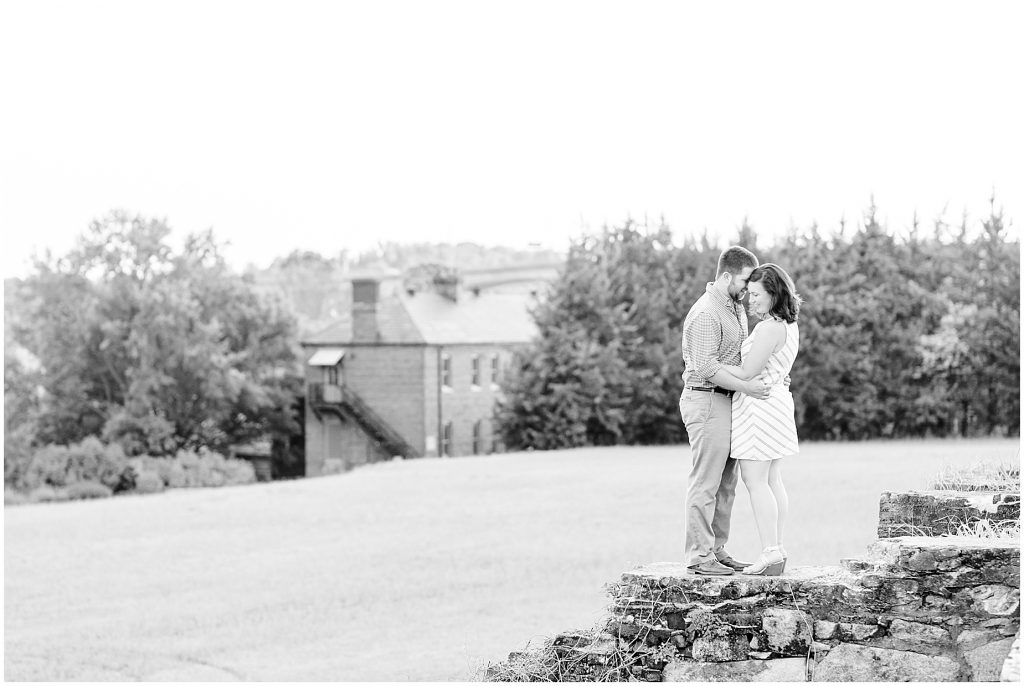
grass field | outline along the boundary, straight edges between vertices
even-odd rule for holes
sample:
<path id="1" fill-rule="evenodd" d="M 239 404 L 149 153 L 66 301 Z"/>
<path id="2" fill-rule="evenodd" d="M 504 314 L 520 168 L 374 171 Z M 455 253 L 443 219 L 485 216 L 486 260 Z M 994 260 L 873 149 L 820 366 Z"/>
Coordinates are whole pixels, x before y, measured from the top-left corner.
<path id="1" fill-rule="evenodd" d="M 472 680 L 480 666 L 560 630 L 591 627 L 604 613 L 604 584 L 639 563 L 681 559 L 682 503 L 689 450 L 685 447 L 597 449 L 384 463 L 333 477 L 220 489 L 174 491 L 161 495 L 5 508 L 5 680 Z M 964 465 L 982 459 L 1019 463 L 1019 440 L 974 440 L 809 444 L 785 465 L 792 510 L 786 541 L 792 565 L 837 564 L 839 558 L 859 555 L 874 537 L 880 491 L 925 487 L 943 464 Z M 745 490 L 740 486 L 734 516 L 732 553 L 751 558 L 758 548 Z"/>

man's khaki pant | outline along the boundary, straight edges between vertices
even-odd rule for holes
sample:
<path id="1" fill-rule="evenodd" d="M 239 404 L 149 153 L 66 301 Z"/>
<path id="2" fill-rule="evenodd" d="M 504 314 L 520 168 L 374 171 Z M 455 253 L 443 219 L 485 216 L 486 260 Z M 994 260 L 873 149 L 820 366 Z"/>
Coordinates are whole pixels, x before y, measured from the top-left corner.
<path id="1" fill-rule="evenodd" d="M 731 515 L 739 473 L 738 462 L 730 457 L 731 422 L 732 398 L 718 393 L 687 390 L 682 391 L 679 403 L 680 413 L 688 434 L 692 460 L 688 481 L 685 510 L 685 557 L 687 566 L 716 559 L 715 553 L 723 549 L 728 539 Z"/>

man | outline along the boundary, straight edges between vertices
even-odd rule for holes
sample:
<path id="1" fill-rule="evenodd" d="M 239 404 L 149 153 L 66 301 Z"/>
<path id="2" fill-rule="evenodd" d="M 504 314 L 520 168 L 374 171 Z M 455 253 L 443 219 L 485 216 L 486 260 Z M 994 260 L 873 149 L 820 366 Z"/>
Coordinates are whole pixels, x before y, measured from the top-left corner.
<path id="1" fill-rule="evenodd" d="M 747 278 L 759 262 L 751 252 L 740 246 L 731 246 L 720 255 L 715 282 L 707 284 L 705 292 L 690 309 L 683 326 L 682 352 L 685 366 L 682 378 L 684 386 L 679 403 L 680 413 L 688 434 L 692 457 L 692 464 L 688 480 L 685 525 L 685 551 L 687 568 L 694 573 L 705 575 L 728 575 L 749 565 L 732 558 L 724 549 L 729 533 L 731 514 L 739 472 L 737 461 L 730 457 L 732 398 L 733 392 L 741 392 L 759 398 L 767 397 L 768 390 L 761 379 L 742 381 L 721 372 L 722 364 L 741 365 L 740 347 L 747 335 L 747 317 L 741 301 L 746 293 Z"/>

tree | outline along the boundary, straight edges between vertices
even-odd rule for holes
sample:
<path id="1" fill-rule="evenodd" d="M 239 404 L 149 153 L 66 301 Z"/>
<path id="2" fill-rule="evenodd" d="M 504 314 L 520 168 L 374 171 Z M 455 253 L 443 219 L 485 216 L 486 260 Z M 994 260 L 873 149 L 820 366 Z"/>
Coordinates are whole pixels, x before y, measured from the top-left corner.
<path id="1" fill-rule="evenodd" d="M 177 254 L 167 243 L 170 230 L 165 222 L 114 212 L 93 223 L 67 257 L 40 261 L 26 282 L 25 325 L 20 328 L 19 341 L 41 361 L 40 384 L 43 390 L 36 440 L 67 445 L 94 434 L 122 444 L 128 453 L 169 454 L 177 449 L 203 446 L 223 451 L 231 444 L 274 431 L 297 431 L 290 409 L 300 384 L 294 350 L 294 320 L 280 306 L 257 295 L 251 286 L 228 269 L 211 233 L 190 236 Z"/>
<path id="2" fill-rule="evenodd" d="M 496 416 L 505 444 L 513 448 L 552 448 L 588 445 L 635 444 L 678 442 L 684 435 L 677 408 L 681 361 L 678 342 L 683 319 L 694 298 L 693 291 L 704 288 L 692 250 L 679 252 L 672 245 L 670 229 L 663 223 L 651 231 L 628 219 L 621 227 L 605 228 L 600 235 L 582 237 L 571 245 L 566 263 L 548 298 L 533 312 L 540 338 L 522 354 L 506 380 L 504 401 L 499 402 Z"/>

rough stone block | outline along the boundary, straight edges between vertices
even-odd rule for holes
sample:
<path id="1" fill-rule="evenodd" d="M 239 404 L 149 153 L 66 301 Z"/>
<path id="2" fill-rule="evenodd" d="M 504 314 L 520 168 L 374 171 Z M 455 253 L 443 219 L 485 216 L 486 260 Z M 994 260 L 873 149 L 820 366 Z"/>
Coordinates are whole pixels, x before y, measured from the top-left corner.
<path id="1" fill-rule="evenodd" d="M 828 655 L 814 668 L 813 681 L 848 682 L 904 681 L 958 681 L 960 676 L 960 665 L 955 659 L 943 656 L 926 656 L 911 652 L 851 644 L 841 644 L 830 650 Z"/>
<path id="2" fill-rule="evenodd" d="M 824 620 L 815 620 L 813 627 L 813 637 L 816 639 L 830 639 L 835 637 L 838 627 L 838 623 Z"/>
<path id="3" fill-rule="evenodd" d="M 999 681 L 1015 683 L 1020 683 L 1020 639 L 1019 632 L 1012 644 L 1010 652 L 1003 665 Z"/>
<path id="4" fill-rule="evenodd" d="M 772 651 L 784 655 L 805 655 L 812 640 L 812 619 L 806 612 L 787 608 L 767 608 L 762 615 L 762 628 L 767 639 L 768 646 Z"/>
<path id="5" fill-rule="evenodd" d="M 882 632 L 882 628 L 877 624 L 849 623 L 839 623 L 839 631 L 842 639 L 854 641 L 864 641 L 877 636 Z"/>
<path id="6" fill-rule="evenodd" d="M 721 662 L 741 660 L 746 660 L 749 652 L 749 643 L 745 635 L 730 635 L 726 636 L 701 637 L 694 640 L 691 649 L 693 659 L 708 662 Z"/>
<path id="7" fill-rule="evenodd" d="M 975 606 L 991 616 L 1007 616 L 1017 614 L 1020 606 L 1020 588 L 1012 588 L 1001 585 L 980 585 L 966 591 L 972 599 Z"/>
<path id="8" fill-rule="evenodd" d="M 678 660 L 668 663 L 663 671 L 663 681 L 674 682 L 801 682 L 806 681 L 806 667 L 804 658 L 782 658 L 766 660 L 749 660 L 721 663 L 705 663 Z"/>
<path id="9" fill-rule="evenodd" d="M 943 628 L 917 622 L 911 622 L 895 618 L 890 624 L 888 631 L 890 647 L 899 650 L 904 650 L 935 655 L 950 651 L 952 647 L 952 640 L 950 634 Z"/>
<path id="10" fill-rule="evenodd" d="M 966 629 L 959 633 L 956 640 L 957 650 L 961 652 L 969 651 L 990 643 L 1001 640 L 1006 637 L 996 628 L 990 628 L 988 629 Z"/>
<path id="11" fill-rule="evenodd" d="M 971 681 L 998 681 L 1004 664 L 1010 652 L 1014 642 L 1014 638 L 1006 638 L 964 652 L 964 657 L 972 671 Z"/>

